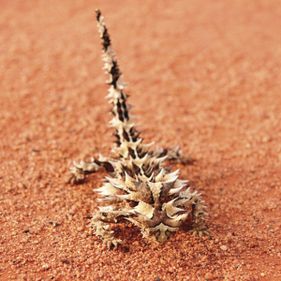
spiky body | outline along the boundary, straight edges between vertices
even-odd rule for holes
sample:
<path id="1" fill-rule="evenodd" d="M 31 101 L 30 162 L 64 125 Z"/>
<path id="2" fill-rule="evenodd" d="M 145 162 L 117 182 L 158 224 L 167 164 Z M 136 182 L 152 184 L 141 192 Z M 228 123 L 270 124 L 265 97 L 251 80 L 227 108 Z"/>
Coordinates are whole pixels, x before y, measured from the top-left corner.
<path id="1" fill-rule="evenodd" d="M 90 162 L 83 162 L 77 163 L 71 169 L 73 182 L 78 182 L 84 179 L 85 175 L 96 171 L 102 166 L 108 171 L 109 175 L 102 186 L 95 191 L 99 193 L 102 206 L 95 212 L 91 224 L 96 235 L 100 237 L 108 246 L 115 245 L 122 242 L 115 238 L 111 225 L 120 221 L 127 221 L 140 228 L 142 235 L 148 239 L 163 242 L 174 232 L 178 230 L 188 219 L 192 220 L 192 225 L 195 231 L 202 232 L 206 231 L 205 222 L 205 207 L 199 194 L 188 187 L 187 182 L 178 178 L 179 171 L 169 172 L 162 165 L 167 158 L 177 158 L 165 150 L 154 152 L 149 150 L 150 145 L 145 145 L 143 141 L 130 118 L 127 103 L 127 97 L 124 91 L 124 86 L 121 80 L 121 72 L 112 49 L 109 34 L 100 11 L 96 11 L 96 16 L 98 28 L 102 42 L 104 68 L 109 77 L 108 82 L 109 88 L 107 97 L 112 106 L 113 117 L 110 123 L 115 130 L 116 141 L 112 152 L 118 157 L 108 160 L 101 157 Z M 178 155 L 178 150 L 174 154 Z"/>

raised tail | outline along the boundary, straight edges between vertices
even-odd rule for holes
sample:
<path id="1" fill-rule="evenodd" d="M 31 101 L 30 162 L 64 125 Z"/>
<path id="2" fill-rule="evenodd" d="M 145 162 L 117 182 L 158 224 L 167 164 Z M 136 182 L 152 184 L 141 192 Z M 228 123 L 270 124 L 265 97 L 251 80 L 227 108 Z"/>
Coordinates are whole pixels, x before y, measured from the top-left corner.
<path id="1" fill-rule="evenodd" d="M 109 86 L 108 94 L 108 98 L 113 107 L 112 111 L 113 117 L 110 123 L 115 130 L 116 141 L 117 147 L 114 148 L 115 152 L 123 159 L 122 164 L 122 170 L 125 170 L 128 175 L 145 175 L 145 177 L 150 177 L 154 170 L 159 168 L 160 163 L 165 159 L 160 157 L 159 157 L 148 151 L 149 145 L 143 144 L 139 133 L 136 129 L 134 123 L 130 120 L 128 107 L 127 104 L 127 96 L 124 92 L 124 85 L 121 80 L 122 75 L 120 70 L 111 45 L 111 40 L 101 12 L 97 9 L 96 14 L 97 24 L 102 42 L 103 53 L 104 71 L 108 74 L 109 78 L 107 82 Z"/>
<path id="2" fill-rule="evenodd" d="M 134 124 L 130 121 L 129 112 L 127 104 L 127 96 L 124 92 L 124 85 L 121 80 L 122 74 L 120 70 L 111 45 L 111 40 L 106 26 L 104 20 L 104 18 L 101 13 L 100 10 L 96 10 L 96 16 L 98 29 L 102 43 L 103 53 L 104 71 L 108 74 L 109 78 L 107 82 L 109 86 L 108 94 L 108 98 L 113 107 L 112 110 L 113 117 L 110 123 L 116 130 L 115 134 L 117 147 L 119 147 L 128 142 L 135 142 L 139 141 L 139 132 L 135 128 Z M 128 151 L 122 151 L 126 154 Z M 127 156 L 121 153 L 122 156 Z"/>

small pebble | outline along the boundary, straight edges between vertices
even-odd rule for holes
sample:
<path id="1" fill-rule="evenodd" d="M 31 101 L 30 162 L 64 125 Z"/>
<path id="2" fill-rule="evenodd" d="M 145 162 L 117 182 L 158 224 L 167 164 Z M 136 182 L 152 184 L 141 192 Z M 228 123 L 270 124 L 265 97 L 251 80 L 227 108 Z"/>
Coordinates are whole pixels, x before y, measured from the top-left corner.
<path id="1" fill-rule="evenodd" d="M 43 270 L 47 270 L 51 267 L 47 264 L 43 264 L 42 267 Z"/>
<path id="2" fill-rule="evenodd" d="M 226 245 L 221 245 L 220 248 L 221 250 L 226 251 L 228 249 Z"/>

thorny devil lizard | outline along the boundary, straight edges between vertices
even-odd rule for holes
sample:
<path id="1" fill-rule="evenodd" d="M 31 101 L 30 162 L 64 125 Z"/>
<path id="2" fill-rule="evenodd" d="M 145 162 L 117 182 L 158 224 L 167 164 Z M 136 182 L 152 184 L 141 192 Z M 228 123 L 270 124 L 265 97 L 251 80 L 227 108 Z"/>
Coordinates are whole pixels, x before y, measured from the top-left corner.
<path id="1" fill-rule="evenodd" d="M 111 40 L 101 12 L 97 9 L 96 14 L 97 25 L 102 42 L 104 68 L 109 77 L 108 83 L 109 87 L 108 98 L 113 107 L 112 111 L 113 117 L 110 124 L 115 130 L 116 144 L 113 149 L 113 153 L 117 156 L 109 160 L 101 156 L 93 159 L 89 162 L 80 161 L 79 163 L 74 162 L 74 166 L 70 169 L 71 173 L 70 182 L 75 183 L 83 182 L 86 176 L 97 171 L 102 167 L 109 173 L 102 186 L 96 190 L 100 196 L 99 200 L 102 204 L 92 217 L 91 225 L 95 233 L 109 247 L 114 247 L 123 242 L 114 236 L 114 232 L 111 226 L 119 222 L 128 222 L 140 228 L 142 236 L 150 241 L 163 242 L 169 238 L 170 234 L 178 230 L 181 226 L 189 221 L 194 232 L 200 234 L 208 232 L 205 224 L 206 208 L 200 194 L 196 191 L 192 191 L 187 181 L 178 179 L 179 171 L 170 172 L 163 165 L 165 160 L 177 160 L 181 158 L 179 150 L 170 151 L 163 149 L 156 151 L 149 150 L 150 145 L 144 143 L 129 116 L 127 101 L 127 96 L 124 92 L 124 86 L 121 80 L 121 73 L 111 46 Z"/>

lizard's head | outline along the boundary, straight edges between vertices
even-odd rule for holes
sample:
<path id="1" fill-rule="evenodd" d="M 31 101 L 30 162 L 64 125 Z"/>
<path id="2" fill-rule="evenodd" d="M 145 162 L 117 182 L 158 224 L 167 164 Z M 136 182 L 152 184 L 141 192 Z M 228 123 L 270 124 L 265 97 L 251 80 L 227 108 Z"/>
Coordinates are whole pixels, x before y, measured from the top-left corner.
<path id="1" fill-rule="evenodd" d="M 142 233 L 146 236 L 153 236 L 155 240 L 161 243 L 165 241 L 170 237 L 171 233 L 177 231 L 179 227 L 187 217 L 190 212 L 185 210 L 187 209 L 181 208 L 184 201 L 179 199 L 178 195 L 186 183 L 182 181 L 176 180 L 172 182 L 151 182 L 139 184 L 137 188 L 138 191 L 134 193 L 134 203 L 132 214 L 129 220 L 142 229 Z"/>

